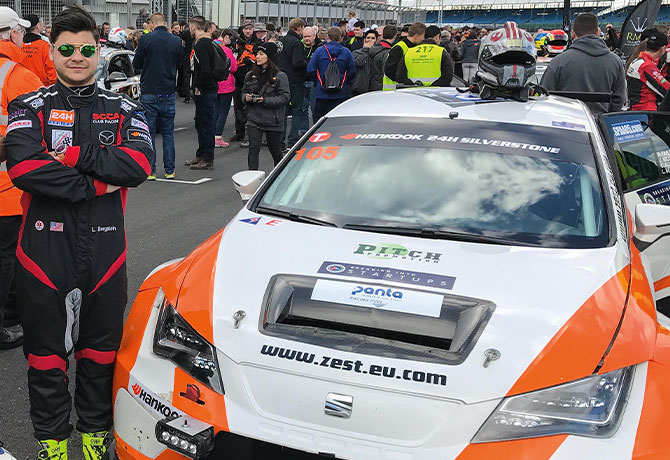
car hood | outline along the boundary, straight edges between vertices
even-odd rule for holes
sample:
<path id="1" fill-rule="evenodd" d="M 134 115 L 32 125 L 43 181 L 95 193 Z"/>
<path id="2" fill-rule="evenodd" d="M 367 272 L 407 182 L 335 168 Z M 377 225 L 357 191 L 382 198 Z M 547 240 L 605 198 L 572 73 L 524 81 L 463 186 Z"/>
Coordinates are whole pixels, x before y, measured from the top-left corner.
<path id="1" fill-rule="evenodd" d="M 257 375 L 264 372 L 269 380 L 274 373 L 290 373 L 296 376 L 440 397 L 467 403 L 480 402 L 504 396 L 552 339 L 590 297 L 626 266 L 628 257 L 621 246 L 581 250 L 519 247 L 406 237 L 305 224 L 253 213 L 244 208 L 228 225 L 221 239 L 214 274 L 212 325 L 214 346 L 229 360 Z M 448 363 L 398 358 L 391 352 L 347 350 L 346 345 L 322 346 L 318 340 L 305 340 L 261 333 L 269 283 L 277 275 L 289 275 L 313 280 L 317 278 L 337 283 L 353 283 L 347 287 L 380 285 L 405 292 L 416 291 L 432 299 L 434 294 L 479 299 L 493 308 L 472 348 L 462 362 Z M 614 305 L 607 311 L 611 318 L 593 326 L 604 328 L 601 345 L 603 353 L 614 335 L 624 304 Z M 392 278 L 377 281 L 362 277 L 359 271 L 345 271 L 354 266 L 394 269 Z M 403 255 L 389 256 L 378 253 L 380 247 L 395 248 Z M 488 349 L 500 352 L 497 360 L 485 364 Z M 386 378 L 370 370 L 377 365 L 382 370 L 395 374 Z M 401 308 L 412 310 L 425 303 L 422 298 Z M 432 384 L 426 383 L 421 373 L 434 376 Z M 354 367 L 358 360 L 364 372 L 343 368 Z M 331 361 L 322 366 L 323 357 L 337 360 L 334 368 Z M 428 313 L 417 310 L 419 319 Z M 428 279 L 439 280 L 440 284 L 430 283 Z M 406 279 L 398 273 L 410 273 Z"/>

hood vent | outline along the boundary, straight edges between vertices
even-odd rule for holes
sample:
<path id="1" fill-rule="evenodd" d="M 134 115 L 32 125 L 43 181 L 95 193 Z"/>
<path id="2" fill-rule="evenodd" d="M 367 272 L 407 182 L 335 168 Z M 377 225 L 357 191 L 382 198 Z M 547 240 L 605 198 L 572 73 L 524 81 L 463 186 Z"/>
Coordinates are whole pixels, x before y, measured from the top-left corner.
<path id="1" fill-rule="evenodd" d="M 476 342 L 496 306 L 490 301 L 429 291 L 419 291 L 402 287 L 317 278 L 313 277 L 281 274 L 273 276 L 266 291 L 259 321 L 259 329 L 262 334 L 356 353 L 445 364 L 458 364 L 464 361 Z M 441 308 L 438 304 L 434 315 L 409 313 L 415 300 L 404 301 L 404 309 L 392 309 L 352 304 L 338 295 L 334 295 L 332 300 L 324 300 L 324 295 L 316 295 L 316 288 L 319 280 L 337 284 L 346 295 L 365 287 L 372 292 L 395 292 L 397 296 L 403 294 L 405 299 L 415 299 L 421 296 L 442 297 Z"/>

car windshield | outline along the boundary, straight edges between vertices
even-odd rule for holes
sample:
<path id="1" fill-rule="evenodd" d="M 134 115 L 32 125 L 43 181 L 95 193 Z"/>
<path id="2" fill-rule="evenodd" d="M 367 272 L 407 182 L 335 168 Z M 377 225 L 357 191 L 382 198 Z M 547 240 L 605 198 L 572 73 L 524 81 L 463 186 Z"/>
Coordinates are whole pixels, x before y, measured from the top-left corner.
<path id="1" fill-rule="evenodd" d="M 277 212 L 354 229 L 412 235 L 431 238 L 458 235 L 475 235 L 503 243 L 582 248 L 606 246 L 608 238 L 606 213 L 592 147 L 586 132 L 511 124 L 450 120 L 374 118 L 329 118 L 313 135 L 294 151 L 292 160 L 286 163 L 260 197 L 251 205 L 259 212 Z"/>

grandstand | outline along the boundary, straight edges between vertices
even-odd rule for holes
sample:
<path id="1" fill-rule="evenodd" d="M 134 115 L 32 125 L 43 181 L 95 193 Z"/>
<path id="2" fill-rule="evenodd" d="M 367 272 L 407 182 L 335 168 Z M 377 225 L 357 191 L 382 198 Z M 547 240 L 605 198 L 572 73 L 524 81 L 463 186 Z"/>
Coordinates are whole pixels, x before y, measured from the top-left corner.
<path id="1" fill-rule="evenodd" d="M 525 5 L 516 3 L 512 3 L 508 0 L 496 0 L 482 4 L 476 0 L 458 0 L 454 2 L 447 0 L 441 0 L 440 4 L 426 7 L 425 19 L 427 23 L 461 26 L 465 25 L 472 26 L 494 28 L 502 26 L 506 21 L 511 20 L 517 22 L 520 27 L 529 30 L 561 28 L 563 20 L 563 5 L 554 0 L 546 3 L 530 3 Z M 571 16 L 573 17 L 582 12 L 592 12 L 599 16 L 601 24 L 611 23 L 616 28 L 620 28 L 627 15 L 638 1 L 621 0 L 613 2 L 609 1 L 571 1 Z M 663 24 L 670 23 L 670 4 L 662 6 L 655 24 Z"/>

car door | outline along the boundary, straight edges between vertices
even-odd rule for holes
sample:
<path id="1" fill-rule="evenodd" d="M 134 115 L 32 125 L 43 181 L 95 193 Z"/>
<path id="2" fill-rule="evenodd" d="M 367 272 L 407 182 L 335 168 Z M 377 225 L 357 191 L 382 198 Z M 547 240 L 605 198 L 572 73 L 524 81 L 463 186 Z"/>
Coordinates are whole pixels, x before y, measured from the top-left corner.
<path id="1" fill-rule="evenodd" d="M 670 206 L 670 113 L 631 111 L 601 115 L 601 126 L 611 145 L 623 186 L 626 205 L 633 217 L 638 203 L 646 203 Z M 662 236 L 653 242 L 638 245 L 648 261 L 650 274 L 653 281 L 653 289 L 658 308 L 667 311 L 670 307 L 670 234 Z"/>

